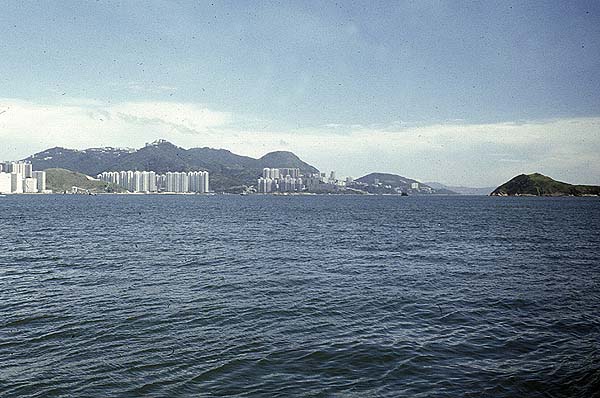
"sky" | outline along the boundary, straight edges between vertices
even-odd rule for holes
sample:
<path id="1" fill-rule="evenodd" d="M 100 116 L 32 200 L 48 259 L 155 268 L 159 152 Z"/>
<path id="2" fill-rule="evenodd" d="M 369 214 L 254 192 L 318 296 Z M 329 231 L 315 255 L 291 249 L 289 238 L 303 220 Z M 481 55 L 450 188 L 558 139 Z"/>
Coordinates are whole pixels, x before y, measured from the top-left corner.
<path id="1" fill-rule="evenodd" d="M 290 150 L 319 169 L 357 177 L 377 170 L 451 185 L 495 186 L 521 173 L 539 172 L 570 183 L 600 184 L 600 1 L 563 2 L 385 1 L 192 2 L 184 1 L 74 1 L 46 2 L 9 0 L 2 3 L 0 28 L 0 159 L 20 159 L 53 146 L 81 149 L 102 146 L 138 148 L 161 137 L 185 148 L 210 146 L 256 157 L 275 150 Z"/>

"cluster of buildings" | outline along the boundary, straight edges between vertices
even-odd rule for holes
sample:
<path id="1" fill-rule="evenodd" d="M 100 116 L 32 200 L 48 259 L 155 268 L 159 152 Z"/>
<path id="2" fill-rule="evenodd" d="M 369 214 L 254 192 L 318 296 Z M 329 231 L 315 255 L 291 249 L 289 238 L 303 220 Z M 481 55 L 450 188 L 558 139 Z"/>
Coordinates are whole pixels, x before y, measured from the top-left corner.
<path id="1" fill-rule="evenodd" d="M 264 168 L 262 177 L 259 178 L 257 184 L 257 191 L 261 193 L 282 192 L 298 192 L 304 189 L 303 181 L 300 175 L 300 168 Z"/>
<path id="2" fill-rule="evenodd" d="M 335 192 L 344 189 L 348 181 L 352 182 L 351 176 L 345 181 L 340 181 L 336 179 L 334 170 L 328 177 L 325 173 L 318 173 L 301 175 L 300 168 L 264 168 L 262 176 L 257 180 L 257 191 L 260 193 L 277 193 L 300 192 L 309 192 L 316 193 Z"/>
<path id="3" fill-rule="evenodd" d="M 172 193 L 209 193 L 209 173 L 205 171 L 181 172 L 168 172 L 164 174 L 158 174 L 153 171 L 119 171 L 117 172 L 103 172 L 96 177 L 103 181 L 119 185 L 130 192 L 139 193 L 165 192 Z"/>
<path id="4" fill-rule="evenodd" d="M 6 162 L 0 163 L 0 194 L 31 193 L 50 193 L 46 188 L 46 171 L 34 171 L 31 162 L 18 161 L 20 162 Z"/>

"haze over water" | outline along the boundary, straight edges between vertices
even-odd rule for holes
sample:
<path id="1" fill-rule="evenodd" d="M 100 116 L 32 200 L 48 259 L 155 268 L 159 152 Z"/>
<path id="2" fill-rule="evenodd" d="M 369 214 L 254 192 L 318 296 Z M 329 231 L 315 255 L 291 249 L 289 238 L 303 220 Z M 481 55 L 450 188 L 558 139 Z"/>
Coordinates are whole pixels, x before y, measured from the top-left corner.
<path id="1" fill-rule="evenodd" d="M 0 197 L 0 397 L 272 396 L 511 397 L 597 396 L 600 386 L 600 252 L 600 201 L 590 198 L 388 197 L 146 196 L 51 196 Z"/>

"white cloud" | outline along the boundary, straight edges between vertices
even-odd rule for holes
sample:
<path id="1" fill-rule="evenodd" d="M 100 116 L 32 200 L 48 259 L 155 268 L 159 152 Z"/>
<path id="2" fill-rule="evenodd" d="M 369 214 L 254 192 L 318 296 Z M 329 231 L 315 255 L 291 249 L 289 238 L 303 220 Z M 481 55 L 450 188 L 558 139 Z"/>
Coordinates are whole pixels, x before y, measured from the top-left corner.
<path id="1" fill-rule="evenodd" d="M 469 124 L 459 121 L 433 125 L 404 127 L 404 123 L 391 124 L 387 127 L 332 124 L 315 129 L 272 131 L 244 127 L 244 121 L 230 113 L 212 110 L 199 104 L 167 102 L 130 102 L 107 104 L 89 100 L 63 98 L 60 103 L 44 104 L 14 99 L 0 99 L 0 138 L 4 144 L 0 148 L 0 158 L 22 158 L 52 146 L 83 148 L 98 146 L 116 146 L 139 147 L 158 138 L 164 138 L 184 147 L 206 146 L 229 149 L 237 153 L 253 156 L 260 156 L 272 150 L 291 150 L 323 170 L 335 169 L 340 174 L 360 175 L 372 171 L 392 172 L 424 180 L 435 180 L 451 184 L 494 185 L 522 172 L 543 172 L 556 178 L 579 183 L 599 183 L 600 149 L 600 118 L 577 118 L 513 123 Z"/>
<path id="2" fill-rule="evenodd" d="M 162 137 L 186 143 L 202 140 L 184 138 L 189 135 L 210 136 L 212 128 L 226 126 L 230 121 L 231 117 L 229 113 L 212 111 L 198 104 L 162 102 L 128 102 L 116 104 L 106 104 L 85 100 L 80 101 L 67 99 L 56 104 L 40 104 L 28 101 L 8 99 L 0 99 L 0 124 L 0 138 L 16 149 L 0 151 L 0 155 L 7 157 L 22 157 L 51 146 L 62 146 L 74 148 L 84 148 L 92 146 L 139 146 L 146 142 Z M 27 152 L 18 152 L 21 147 Z"/>

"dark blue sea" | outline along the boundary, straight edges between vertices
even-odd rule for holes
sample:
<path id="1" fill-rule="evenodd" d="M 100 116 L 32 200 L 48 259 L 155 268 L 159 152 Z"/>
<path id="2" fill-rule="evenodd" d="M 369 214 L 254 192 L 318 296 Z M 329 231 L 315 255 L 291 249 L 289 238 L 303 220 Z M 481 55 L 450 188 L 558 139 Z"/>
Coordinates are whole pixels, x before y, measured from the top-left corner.
<path id="1" fill-rule="evenodd" d="M 313 397 L 600 397 L 600 199 L 592 198 L 395 197 L 355 196 L 274 197 L 270 196 L 101 196 L 21 195 L 0 198 L 0 397 L 214 397 L 218 396 Z"/>

